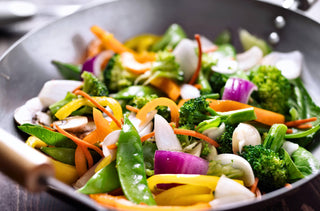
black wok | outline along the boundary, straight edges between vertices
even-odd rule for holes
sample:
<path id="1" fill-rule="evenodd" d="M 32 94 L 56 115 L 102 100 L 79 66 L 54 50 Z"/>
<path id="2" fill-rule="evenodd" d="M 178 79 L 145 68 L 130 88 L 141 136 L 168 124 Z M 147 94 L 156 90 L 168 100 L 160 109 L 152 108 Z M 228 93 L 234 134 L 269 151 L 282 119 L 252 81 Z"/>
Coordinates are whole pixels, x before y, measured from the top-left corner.
<path id="1" fill-rule="evenodd" d="M 81 60 L 87 44 L 93 37 L 89 30 L 90 26 L 96 24 L 115 34 L 120 41 L 141 33 L 149 33 L 162 34 L 171 23 L 178 23 L 184 28 L 190 37 L 197 33 L 202 34 L 210 38 L 215 37 L 218 33 L 227 28 L 236 36 L 238 29 L 243 28 L 263 38 L 267 39 L 270 33 L 276 31 L 280 36 L 280 41 L 274 48 L 278 51 L 300 50 L 305 57 L 306 65 L 302 77 L 308 90 L 316 103 L 320 105 L 320 97 L 317 92 L 320 88 L 319 80 L 320 76 L 320 61 L 318 53 L 320 49 L 320 25 L 300 14 L 261 2 L 246 0 L 203 0 L 199 1 L 191 0 L 163 0 L 159 1 L 153 0 L 124 0 L 99 5 L 78 12 L 27 35 L 14 45 L 0 60 L 0 127 L 19 138 L 25 139 L 17 130 L 13 118 L 14 110 L 27 100 L 37 95 L 45 81 L 52 79 L 62 78 L 50 63 L 52 59 L 68 62 L 76 62 Z M 290 191 L 284 188 L 263 196 L 262 200 L 249 203 L 239 203 L 229 209 L 246 208 L 255 209 L 262 206 L 271 204 L 280 199 L 296 192 L 304 185 L 319 177 L 319 173 L 295 183 Z M 274 18 L 280 15 L 286 19 L 286 26 L 282 29 L 277 29 L 274 24 Z M 309 148 L 318 159 L 320 159 L 320 145 L 315 143 Z M 64 192 L 64 187 L 59 187 L 51 193 Z M 236 47 L 241 50 L 236 37 L 234 35 Z M 0 140 L 5 137 L 1 134 Z"/>

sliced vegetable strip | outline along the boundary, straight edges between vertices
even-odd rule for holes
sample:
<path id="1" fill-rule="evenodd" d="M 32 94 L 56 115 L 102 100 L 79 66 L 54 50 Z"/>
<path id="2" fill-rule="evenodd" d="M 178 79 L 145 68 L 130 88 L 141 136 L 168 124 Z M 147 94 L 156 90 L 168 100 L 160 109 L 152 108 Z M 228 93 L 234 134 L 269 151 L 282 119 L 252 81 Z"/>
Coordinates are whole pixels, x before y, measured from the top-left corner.
<path id="1" fill-rule="evenodd" d="M 267 110 L 255 107 L 249 105 L 234 101 L 228 100 L 217 100 L 207 99 L 210 103 L 210 107 L 216 111 L 221 112 L 236 110 L 253 107 L 257 118 L 255 121 L 265 124 L 270 126 L 277 123 L 282 123 L 282 125 L 285 121 L 285 116 L 281 114 L 277 113 Z"/>
<path id="2" fill-rule="evenodd" d="M 81 147 L 79 146 L 78 146 L 75 151 L 75 165 L 78 175 L 81 176 L 86 172 L 87 172 L 88 168 L 87 169 L 87 164 L 85 155 Z"/>
<path id="3" fill-rule="evenodd" d="M 57 128 L 58 132 L 59 132 L 75 142 L 78 146 L 80 145 L 94 150 L 103 157 L 104 157 L 103 153 L 100 148 L 99 148 L 96 146 L 86 142 L 77 137 L 72 135 L 69 133 L 65 131 L 55 124 L 53 125 Z"/>
<path id="4" fill-rule="evenodd" d="M 184 135 L 186 135 L 198 138 L 203 140 L 207 142 L 216 147 L 219 147 L 219 144 L 214 140 L 202 134 L 192 130 L 183 129 L 179 129 L 175 128 L 173 129 L 175 134 Z"/>
<path id="5" fill-rule="evenodd" d="M 147 118 L 146 118 L 148 113 L 156 109 L 157 106 L 168 106 L 170 110 L 171 116 L 171 121 L 177 124 L 178 126 L 179 118 L 179 110 L 175 102 L 169 99 L 164 97 L 159 97 L 161 98 L 157 98 L 149 102 L 140 109 L 136 116 L 137 118 L 141 120 L 141 125 L 145 122 Z"/>
<path id="6" fill-rule="evenodd" d="M 108 115 L 117 125 L 120 129 L 121 127 L 121 122 L 118 120 L 117 120 L 115 116 L 102 106 L 93 98 L 86 93 L 80 90 L 76 90 L 74 94 L 77 94 L 82 96 L 86 98 L 87 99 L 102 111 Z"/>
<path id="7" fill-rule="evenodd" d="M 183 174 L 157 174 L 159 175 L 154 175 L 148 178 L 148 185 L 150 189 L 153 193 L 157 192 L 156 188 L 158 184 L 169 184 L 173 183 L 184 184 L 201 186 L 209 188 L 212 191 L 214 191 L 216 187 L 217 183 L 220 178 L 221 177 L 204 175 Z M 233 180 L 235 181 L 243 185 L 243 181 L 241 180 Z"/>
<path id="8" fill-rule="evenodd" d="M 183 211 L 190 210 L 188 211 L 199 210 L 206 210 L 210 208 L 210 205 L 207 203 L 201 203 L 190 206 L 149 206 L 141 204 L 138 205 L 131 202 L 126 199 L 125 197 L 121 196 L 113 196 L 106 194 L 91 194 L 90 197 L 95 200 L 99 203 L 108 208 L 114 209 L 115 208 L 120 210 L 124 210 L 145 211 L 176 211 Z"/>
<path id="9" fill-rule="evenodd" d="M 165 77 L 156 77 L 156 78 L 150 81 L 150 84 L 167 94 L 169 98 L 170 98 L 175 101 L 179 98 L 180 94 L 180 87 L 177 83 L 170 79 Z"/>
<path id="10" fill-rule="evenodd" d="M 311 118 L 296 120 L 288 122 L 285 122 L 285 125 L 289 127 L 296 127 L 303 124 L 310 122 L 316 121 L 317 119 L 317 117 L 311 117 Z"/>
<path id="11" fill-rule="evenodd" d="M 198 77 L 201 69 L 202 59 L 202 49 L 200 35 L 198 34 L 196 34 L 195 37 L 196 40 L 198 45 L 198 51 L 199 49 L 198 55 L 198 59 L 197 68 L 195 72 L 189 82 L 190 85 L 194 84 Z"/>
<path id="12" fill-rule="evenodd" d="M 130 105 L 126 105 L 126 109 L 132 112 L 137 113 L 139 112 L 139 109 Z"/>

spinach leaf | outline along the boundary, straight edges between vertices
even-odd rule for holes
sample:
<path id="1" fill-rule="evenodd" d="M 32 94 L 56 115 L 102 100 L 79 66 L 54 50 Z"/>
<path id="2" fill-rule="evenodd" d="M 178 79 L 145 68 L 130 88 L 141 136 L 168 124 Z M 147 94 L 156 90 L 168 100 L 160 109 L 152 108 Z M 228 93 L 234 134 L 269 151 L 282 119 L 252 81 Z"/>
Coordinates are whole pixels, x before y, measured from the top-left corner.
<path id="1" fill-rule="evenodd" d="M 320 169 L 320 165 L 318 160 L 312 155 L 312 153 L 302 147 L 299 147 L 291 156 L 294 163 L 300 171 L 304 176 L 307 176 L 318 171 Z"/>
<path id="2" fill-rule="evenodd" d="M 38 138 L 47 144 L 53 146 L 60 147 L 75 148 L 76 146 L 76 144 L 71 140 L 65 136 L 57 132 L 49 131 L 51 130 L 46 129 L 39 125 L 25 124 L 17 127 L 24 132 L 34 136 Z"/>

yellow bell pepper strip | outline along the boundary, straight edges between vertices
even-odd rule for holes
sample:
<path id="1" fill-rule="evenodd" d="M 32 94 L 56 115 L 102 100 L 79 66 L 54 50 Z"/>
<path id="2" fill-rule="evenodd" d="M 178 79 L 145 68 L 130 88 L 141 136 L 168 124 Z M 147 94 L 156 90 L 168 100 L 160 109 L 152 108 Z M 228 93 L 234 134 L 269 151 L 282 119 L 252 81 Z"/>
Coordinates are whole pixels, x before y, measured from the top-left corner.
<path id="1" fill-rule="evenodd" d="M 112 160 L 112 159 L 111 155 L 107 155 L 109 156 L 103 158 L 99 163 L 95 169 L 94 171 L 97 172 L 102 169 L 106 166 L 110 164 Z"/>
<path id="2" fill-rule="evenodd" d="M 177 124 L 178 126 L 179 118 L 179 110 L 175 102 L 169 99 L 170 98 L 161 97 L 153 100 L 144 105 L 138 112 L 136 116 L 137 118 L 141 120 L 141 125 L 144 124 L 147 118 L 146 118 L 148 113 L 156 109 L 157 106 L 168 106 L 170 110 L 171 116 L 171 121 Z"/>
<path id="3" fill-rule="evenodd" d="M 55 115 L 59 120 L 65 119 L 67 117 L 73 112 L 80 108 L 81 107 L 86 105 L 88 106 L 95 107 L 95 105 L 87 99 L 83 98 L 79 98 L 72 101 L 68 103 L 59 109 Z M 118 121 L 120 121 L 123 116 L 122 114 L 122 110 L 121 106 L 118 101 L 112 98 L 108 97 L 92 97 L 94 100 L 102 106 L 109 106 L 113 113 L 113 114 Z M 111 124 L 111 128 L 115 129 L 119 129 L 119 128 L 113 121 Z"/>
<path id="4" fill-rule="evenodd" d="M 26 144 L 29 146 L 33 148 L 36 148 L 47 147 L 47 144 L 46 143 L 42 141 L 38 138 L 34 136 L 31 136 L 27 139 Z"/>
<path id="5" fill-rule="evenodd" d="M 96 129 L 86 136 L 83 140 L 89 143 L 93 144 L 102 142 L 107 135 L 113 131 L 110 126 L 110 122 L 106 119 L 103 116 L 102 112 L 95 108 L 93 108 L 93 116 L 94 122 L 96 126 Z"/>
<path id="6" fill-rule="evenodd" d="M 256 121 L 270 126 L 274 124 L 284 124 L 285 122 L 285 116 L 279 113 L 277 113 L 267 110 L 238 102 L 229 100 L 216 100 L 208 99 L 206 100 L 210 102 L 209 106 L 216 111 L 221 112 L 225 112 L 229 111 L 242 109 L 247 108 L 254 108 L 255 113 L 257 117 Z"/>
<path id="7" fill-rule="evenodd" d="M 53 165 L 55 169 L 55 178 L 69 185 L 70 185 L 75 182 L 78 178 L 79 176 L 75 167 L 71 165 L 65 164 L 61 162 L 54 160 L 50 158 L 50 160 Z"/>
<path id="8" fill-rule="evenodd" d="M 131 72 L 135 74 L 142 74 L 150 70 L 152 66 L 152 63 L 150 62 L 141 63 L 135 60 L 135 59 L 134 55 L 128 52 L 125 52 L 121 54 L 120 57 L 123 67 L 127 69 Z"/>
<path id="9" fill-rule="evenodd" d="M 194 185 L 181 185 L 169 189 L 160 193 L 160 194 L 156 195 L 155 198 L 157 205 L 168 206 L 187 206 L 203 202 L 208 203 L 214 199 L 213 193 L 211 192 L 210 188 L 202 186 Z"/>
<path id="10" fill-rule="evenodd" d="M 143 34 L 136 36 L 128 40 L 124 43 L 125 46 L 140 53 L 149 51 L 150 47 L 162 37 L 158 36 L 157 36 L 153 34 Z"/>
<path id="11" fill-rule="evenodd" d="M 172 80 L 168 78 L 162 77 L 156 77 L 156 78 L 150 81 L 150 84 L 167 94 L 169 98 L 170 98 L 175 101 L 179 98 L 180 94 L 180 88 L 178 84 L 177 84 Z"/>
<path id="12" fill-rule="evenodd" d="M 157 191 L 157 187 L 155 187 L 159 184 L 169 184 L 173 183 L 184 184 L 201 186 L 206 187 L 210 189 L 210 191 L 214 191 L 216 187 L 217 183 L 220 178 L 221 177 L 204 175 L 184 174 L 157 174 L 159 175 L 154 175 L 148 178 L 148 185 L 151 191 L 151 192 L 156 193 Z M 243 185 L 243 181 L 241 180 L 233 180 L 235 181 Z"/>
<path id="13" fill-rule="evenodd" d="M 90 197 L 99 203 L 107 208 L 112 209 L 122 210 L 139 211 L 190 211 L 199 210 L 197 211 L 206 210 L 210 210 L 208 209 L 212 207 L 207 203 L 201 203 L 190 206 L 151 206 L 140 204 L 138 205 L 133 203 L 129 201 L 123 196 L 114 196 L 107 194 L 91 194 Z"/>

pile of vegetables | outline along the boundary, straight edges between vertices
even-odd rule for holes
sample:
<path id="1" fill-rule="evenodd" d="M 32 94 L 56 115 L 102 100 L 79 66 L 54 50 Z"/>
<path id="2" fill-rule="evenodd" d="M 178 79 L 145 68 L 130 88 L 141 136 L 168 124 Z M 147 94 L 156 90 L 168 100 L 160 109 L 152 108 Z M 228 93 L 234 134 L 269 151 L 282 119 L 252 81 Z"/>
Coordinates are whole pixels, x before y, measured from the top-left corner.
<path id="1" fill-rule="evenodd" d="M 19 129 L 30 135 L 26 143 L 48 155 L 56 169 L 56 177 L 105 206 L 122 209 L 154 210 L 163 209 L 193 209 L 215 208 L 240 201 L 260 199 L 263 194 L 282 188 L 291 188 L 290 184 L 319 171 L 320 163 L 306 148 L 312 143 L 320 128 L 320 109 L 312 100 L 299 77 L 301 70 L 301 54 L 297 51 L 290 53 L 273 52 L 267 43 L 244 30 L 238 32 L 245 51 L 238 55 L 231 43 L 230 33 L 226 31 L 216 38 L 214 43 L 204 36 L 195 35 L 195 40 L 188 39 L 183 29 L 178 24 L 172 24 L 162 36 L 148 34 L 138 35 L 123 44 L 112 34 L 94 25 L 91 30 L 98 38 L 88 45 L 87 59 L 80 66 L 57 61 L 52 62 L 67 80 L 54 80 L 46 82 L 38 96 L 16 110 L 15 117 Z M 283 63 L 290 61 L 297 65 L 291 75 Z"/>

